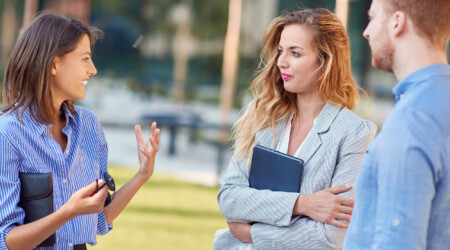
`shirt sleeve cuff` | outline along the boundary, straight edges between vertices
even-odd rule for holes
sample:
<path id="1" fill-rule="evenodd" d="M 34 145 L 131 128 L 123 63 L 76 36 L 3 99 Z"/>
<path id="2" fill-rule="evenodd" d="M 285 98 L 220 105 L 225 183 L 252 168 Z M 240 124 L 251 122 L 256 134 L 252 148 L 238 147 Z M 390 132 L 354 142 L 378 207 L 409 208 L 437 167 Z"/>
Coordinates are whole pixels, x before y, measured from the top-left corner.
<path id="1" fill-rule="evenodd" d="M 14 223 L 10 223 L 0 228 L 0 249 L 8 249 L 7 245 L 6 244 L 5 240 L 8 234 L 15 226 L 15 224 Z"/>
<path id="2" fill-rule="evenodd" d="M 286 208 L 285 212 L 282 216 L 280 220 L 276 221 L 275 221 L 274 225 L 277 226 L 289 226 L 298 219 L 299 216 L 293 216 L 293 210 L 298 198 L 300 194 L 298 193 L 286 193 L 285 200 L 286 198 L 286 204 L 284 204 Z"/>
<path id="3" fill-rule="evenodd" d="M 113 229 L 113 222 L 112 222 L 109 224 L 107 224 L 107 221 L 104 212 L 102 212 L 98 214 L 98 221 L 97 230 L 97 234 L 102 235 L 104 235 Z"/>
<path id="4" fill-rule="evenodd" d="M 275 238 L 274 240 L 273 235 L 270 230 L 266 230 L 268 229 L 261 223 L 254 223 L 251 228 L 251 233 L 252 241 L 254 245 L 255 249 L 274 249 L 274 244 Z"/>

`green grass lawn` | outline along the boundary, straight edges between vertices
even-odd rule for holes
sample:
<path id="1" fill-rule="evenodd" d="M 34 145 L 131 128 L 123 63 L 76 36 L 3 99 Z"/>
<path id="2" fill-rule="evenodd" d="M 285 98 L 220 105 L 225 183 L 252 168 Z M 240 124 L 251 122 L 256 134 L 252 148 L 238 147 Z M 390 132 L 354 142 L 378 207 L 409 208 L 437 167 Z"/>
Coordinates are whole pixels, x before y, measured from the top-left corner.
<path id="1" fill-rule="evenodd" d="M 93 249 L 159 249 L 211 249 L 215 230 L 227 227 L 225 219 L 221 214 L 216 199 L 218 187 L 210 187 L 194 184 L 155 174 L 139 191 L 122 213 L 114 222 L 114 229 L 106 235 L 97 237 L 98 243 Z M 109 172 L 113 176 L 118 187 L 122 185 L 134 175 L 136 170 L 114 167 L 109 167 Z"/>

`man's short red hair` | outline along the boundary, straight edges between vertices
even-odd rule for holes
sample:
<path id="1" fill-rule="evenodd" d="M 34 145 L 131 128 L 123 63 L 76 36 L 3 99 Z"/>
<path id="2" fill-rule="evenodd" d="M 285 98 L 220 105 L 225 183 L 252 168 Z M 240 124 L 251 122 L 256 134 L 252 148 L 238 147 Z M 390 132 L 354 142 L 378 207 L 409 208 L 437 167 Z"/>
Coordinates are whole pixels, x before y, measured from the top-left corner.
<path id="1" fill-rule="evenodd" d="M 407 16 L 411 19 L 418 33 L 429 40 L 434 45 L 445 49 L 448 40 L 450 36 L 450 23 L 449 19 L 450 11 L 450 0 L 381 0 L 385 11 L 389 14 L 399 11 L 405 12 Z"/>

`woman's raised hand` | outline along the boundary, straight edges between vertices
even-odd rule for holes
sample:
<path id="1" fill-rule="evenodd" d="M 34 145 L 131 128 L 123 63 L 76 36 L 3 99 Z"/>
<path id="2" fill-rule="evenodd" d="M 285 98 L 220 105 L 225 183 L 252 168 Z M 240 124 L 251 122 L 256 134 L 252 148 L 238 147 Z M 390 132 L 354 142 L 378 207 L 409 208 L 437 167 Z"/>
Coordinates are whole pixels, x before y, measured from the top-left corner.
<path id="1" fill-rule="evenodd" d="M 140 125 L 135 125 L 135 132 L 137 144 L 139 163 L 140 163 L 139 174 L 147 181 L 152 175 L 154 170 L 155 156 L 159 149 L 159 143 L 160 139 L 159 137 L 160 129 L 156 127 L 156 122 L 153 122 L 151 126 L 151 134 L 146 142 L 144 141 Z"/>
<path id="2" fill-rule="evenodd" d="M 293 215 L 305 215 L 315 220 L 341 228 L 348 228 L 349 222 L 350 222 L 354 203 L 354 199 L 338 196 L 337 194 L 348 191 L 353 187 L 350 186 L 336 186 L 338 187 L 333 187 L 322 190 L 309 195 L 305 194 L 301 194 L 298 198 L 294 207 Z"/>

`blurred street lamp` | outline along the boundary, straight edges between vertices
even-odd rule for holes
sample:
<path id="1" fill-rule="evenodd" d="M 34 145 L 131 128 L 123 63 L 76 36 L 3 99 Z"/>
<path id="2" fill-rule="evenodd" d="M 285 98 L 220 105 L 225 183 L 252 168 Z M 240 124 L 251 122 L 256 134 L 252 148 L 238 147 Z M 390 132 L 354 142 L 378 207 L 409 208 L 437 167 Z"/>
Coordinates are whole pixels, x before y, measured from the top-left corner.
<path id="1" fill-rule="evenodd" d="M 348 18 L 349 4 L 349 0 L 336 0 L 336 9 L 335 13 L 336 15 L 341 21 L 344 27 L 345 28 L 347 29 Z"/>
<path id="2" fill-rule="evenodd" d="M 4 1 L 4 6 L 1 20 L 2 24 L 1 45 L 1 52 L 0 67 L 5 67 L 9 58 L 10 53 L 13 47 L 15 41 L 16 29 L 16 17 L 15 13 L 16 1 L 14 0 L 10 0 L 8 1 Z"/>
<path id="3" fill-rule="evenodd" d="M 23 22 L 20 32 L 21 35 L 22 33 L 34 19 L 36 16 L 36 15 L 38 8 L 38 1 L 34 0 L 26 0 L 25 3 L 24 9 Z"/>
<path id="4" fill-rule="evenodd" d="M 170 14 L 170 19 L 176 26 L 176 31 L 173 43 L 174 67 L 173 77 L 174 85 L 173 93 L 175 101 L 181 103 L 185 101 L 185 88 L 186 78 L 188 66 L 190 47 L 191 18 L 190 7 L 188 3 L 180 3 L 173 8 Z"/>
<path id="5" fill-rule="evenodd" d="M 91 0 L 61 0 L 60 3 L 60 10 L 62 15 L 73 17 L 79 20 L 88 25 L 89 25 L 90 21 L 91 4 Z"/>
<path id="6" fill-rule="evenodd" d="M 229 0 L 229 13 L 228 18 L 227 31 L 225 39 L 222 72 L 221 96 L 220 97 L 222 117 L 221 122 L 221 132 L 220 139 L 222 143 L 225 143 L 229 135 L 228 131 L 230 122 L 230 114 L 233 104 L 234 94 L 239 58 L 239 44 L 241 20 L 242 0 Z"/>

